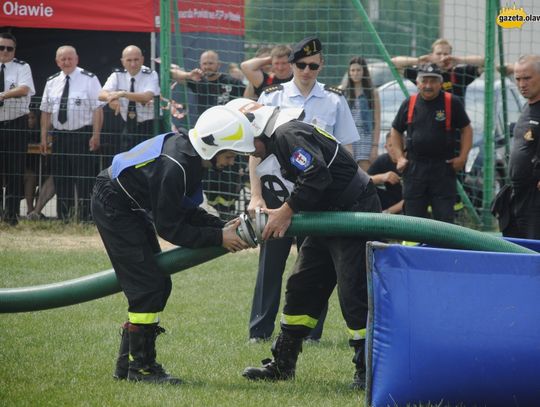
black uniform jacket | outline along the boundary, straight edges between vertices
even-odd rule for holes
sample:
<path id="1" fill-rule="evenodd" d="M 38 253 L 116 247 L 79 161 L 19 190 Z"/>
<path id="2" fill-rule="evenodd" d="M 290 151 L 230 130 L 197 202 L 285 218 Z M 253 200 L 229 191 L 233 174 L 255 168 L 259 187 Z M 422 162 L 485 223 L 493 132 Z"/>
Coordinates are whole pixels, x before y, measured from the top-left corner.
<path id="1" fill-rule="evenodd" d="M 295 184 L 294 188 L 286 202 L 294 212 L 326 210 L 339 205 L 340 198 L 358 172 L 358 166 L 350 154 L 333 136 L 321 129 L 297 120 L 293 120 L 278 127 L 267 144 L 268 154 L 275 154 L 281 166 L 282 176 Z"/>
<path id="2" fill-rule="evenodd" d="M 118 178 L 113 181 L 120 194 L 125 197 L 129 194 L 129 202 L 132 209 L 143 210 L 151 215 L 158 235 L 175 245 L 193 248 L 213 246 L 220 246 L 222 242 L 222 233 L 223 221 L 198 207 L 189 207 L 184 199 L 194 194 L 201 186 L 201 182 L 203 169 L 201 159 L 197 154 L 185 134 L 174 134 L 165 140 L 161 155 L 154 160 L 138 168 L 130 167 L 121 172 Z"/>

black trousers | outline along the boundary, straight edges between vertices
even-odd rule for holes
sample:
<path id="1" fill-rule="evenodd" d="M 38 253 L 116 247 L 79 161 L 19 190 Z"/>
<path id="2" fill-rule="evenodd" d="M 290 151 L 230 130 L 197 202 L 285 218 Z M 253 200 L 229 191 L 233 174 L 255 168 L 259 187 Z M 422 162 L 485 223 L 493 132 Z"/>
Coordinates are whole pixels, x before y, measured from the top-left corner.
<path id="1" fill-rule="evenodd" d="M 513 193 L 510 199 L 510 218 L 509 225 L 502 231 L 504 236 L 528 239 L 540 240 L 540 193 L 535 184 L 528 188 L 514 188 Z"/>
<path id="2" fill-rule="evenodd" d="M 404 209 L 405 215 L 427 218 L 428 214 L 427 209 L 430 204 L 432 208 L 432 214 L 434 219 L 450 223 L 454 223 L 454 204 L 456 200 L 457 189 L 456 184 L 456 175 L 451 165 L 442 160 L 426 160 L 424 161 L 411 159 L 403 175 L 403 187 Z"/>
<path id="3" fill-rule="evenodd" d="M 252 302 L 249 324 L 249 338 L 270 338 L 274 330 L 276 316 L 279 310 L 281 296 L 283 276 L 286 264 L 294 239 L 290 236 L 281 239 L 269 240 L 261 243 L 260 247 L 258 269 Z M 309 334 L 312 339 L 321 339 L 328 307 L 327 303 L 319 316 L 317 324 Z M 262 187 L 263 198 L 269 208 L 278 208 L 282 204 L 268 189 Z M 301 247 L 303 239 L 297 239 L 297 248 Z"/>
<path id="4" fill-rule="evenodd" d="M 283 312 L 287 316 L 308 316 L 317 320 L 337 284 L 340 307 L 348 328 L 352 330 L 360 330 L 365 329 L 367 321 L 368 303 L 366 264 L 366 243 L 369 239 L 362 237 L 321 237 L 307 236 L 302 244 L 294 270 L 287 282 L 286 291 L 286 302 Z M 367 188 L 366 193 L 354 204 L 346 210 L 356 212 L 381 212 L 380 202 L 374 185 L 370 183 Z M 309 334 L 308 326 L 289 324 L 282 321 L 282 329 L 300 336 L 305 336 Z"/>
<path id="5" fill-rule="evenodd" d="M 5 187 L 5 211 L 3 217 L 7 220 L 15 220 L 19 214 L 20 208 L 20 201 L 23 195 L 23 179 L 25 167 L 27 144 L 27 138 L 24 130 L 27 126 L 27 116 L 25 115 L 12 120 L 0 121 L 0 187 Z M 0 201 L 0 209 L 2 203 Z"/>
<path id="6" fill-rule="evenodd" d="M 116 190 L 109 178 L 100 174 L 97 180 L 92 197 L 92 209 L 93 217 L 110 259 L 121 287 L 128 301 L 128 311 L 138 313 L 156 313 L 164 310 L 172 288 L 171 277 L 160 271 L 157 266 L 155 255 L 161 251 L 153 225 L 140 211 L 132 211 L 127 203 L 123 203 L 122 192 Z"/>
<path id="7" fill-rule="evenodd" d="M 58 218 L 64 220 L 72 220 L 75 215 L 75 188 L 77 189 L 78 205 L 78 219 L 82 221 L 90 221 L 90 197 L 98 169 L 97 155 L 89 150 L 89 140 L 92 136 L 92 126 L 87 126 L 73 131 L 63 131 L 55 130 L 53 134 L 53 153 L 51 163 L 51 172 L 54 177 L 57 199 L 57 206 Z"/>

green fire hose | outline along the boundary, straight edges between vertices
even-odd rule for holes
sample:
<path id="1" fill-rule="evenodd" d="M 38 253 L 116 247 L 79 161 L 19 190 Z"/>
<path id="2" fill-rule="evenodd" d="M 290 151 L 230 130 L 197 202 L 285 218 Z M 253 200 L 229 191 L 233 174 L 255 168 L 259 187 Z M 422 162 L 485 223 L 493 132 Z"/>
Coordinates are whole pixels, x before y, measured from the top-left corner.
<path id="1" fill-rule="evenodd" d="M 458 226 L 432 220 L 398 215 L 346 212 L 314 212 L 295 215 L 287 232 L 287 236 L 305 236 L 309 235 L 328 236 L 363 236 L 373 240 L 378 239 L 394 239 L 420 242 L 440 247 L 485 251 L 532 254 L 536 252 L 488 234 Z M 119 292 L 120 288 L 113 270 L 108 270 L 71 280 L 50 284 L 26 287 L 0 289 L 0 313 L 28 312 L 66 306 L 89 301 Z M 162 271 L 171 274 L 190 268 L 225 254 L 226 250 L 218 246 L 213 248 L 197 249 L 178 248 L 156 255 L 158 264 Z"/>

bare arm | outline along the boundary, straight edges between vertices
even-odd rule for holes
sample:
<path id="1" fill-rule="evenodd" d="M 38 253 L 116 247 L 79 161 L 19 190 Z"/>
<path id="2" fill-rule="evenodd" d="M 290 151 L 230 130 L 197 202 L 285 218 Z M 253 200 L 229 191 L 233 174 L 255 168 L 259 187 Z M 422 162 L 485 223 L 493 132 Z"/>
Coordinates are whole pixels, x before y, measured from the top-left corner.
<path id="1" fill-rule="evenodd" d="M 458 157 L 456 157 L 447 161 L 451 163 L 455 171 L 459 171 L 464 167 L 470 150 L 472 146 L 472 138 L 473 132 L 472 127 L 469 123 L 469 125 L 462 129 L 461 130 L 460 152 Z"/>
<path id="2" fill-rule="evenodd" d="M 250 201 L 248 205 L 248 211 L 253 217 L 255 214 L 255 209 L 258 207 L 262 208 L 266 208 L 266 204 L 262 196 L 262 189 L 260 180 L 256 173 L 256 168 L 261 161 L 261 159 L 251 156 L 249 158 L 249 169 L 250 187 L 251 197 Z"/>
<path id="3" fill-rule="evenodd" d="M 241 63 L 240 67 L 242 71 L 250 83 L 254 84 L 254 87 L 258 87 L 262 84 L 263 80 L 263 74 L 261 68 L 267 65 L 271 65 L 272 60 L 270 56 L 266 57 L 256 57 L 245 61 Z"/>
<path id="4" fill-rule="evenodd" d="M 187 80 L 199 81 L 203 78 L 203 73 L 201 69 L 197 68 L 187 72 L 176 66 L 172 66 L 170 72 L 171 78 L 182 84 Z"/>
<path id="5" fill-rule="evenodd" d="M 396 166 L 398 171 L 401 172 L 404 170 L 408 163 L 408 161 L 404 154 L 403 137 L 401 133 L 392 127 L 391 130 L 391 134 L 390 138 L 395 151 L 397 161 Z"/>
<path id="6" fill-rule="evenodd" d="M 2 101 L 6 99 L 14 98 L 26 96 L 30 92 L 30 88 L 28 86 L 24 85 L 19 85 L 21 86 L 18 86 L 0 93 L 0 101 Z"/>
<path id="7" fill-rule="evenodd" d="M 427 54 L 419 57 L 403 56 L 396 56 L 391 59 L 394 64 L 397 68 L 402 68 L 431 62 L 431 54 Z"/>
<path id="8" fill-rule="evenodd" d="M 92 136 L 89 141 L 89 151 L 97 151 L 100 146 L 100 133 L 102 128 L 103 122 L 103 111 L 101 107 L 98 108 L 93 111 L 92 125 L 93 129 Z"/>
<path id="9" fill-rule="evenodd" d="M 51 127 L 51 113 L 47 112 L 41 111 L 40 132 L 41 139 L 40 146 L 40 150 L 41 154 L 47 154 L 47 134 Z"/>
<path id="10" fill-rule="evenodd" d="M 153 100 L 154 95 L 151 91 L 141 92 L 115 91 L 110 91 L 102 90 L 99 95 L 99 100 L 104 101 L 109 103 L 112 101 L 117 100 L 121 98 L 125 98 L 130 101 L 133 101 L 137 103 L 146 104 Z"/>

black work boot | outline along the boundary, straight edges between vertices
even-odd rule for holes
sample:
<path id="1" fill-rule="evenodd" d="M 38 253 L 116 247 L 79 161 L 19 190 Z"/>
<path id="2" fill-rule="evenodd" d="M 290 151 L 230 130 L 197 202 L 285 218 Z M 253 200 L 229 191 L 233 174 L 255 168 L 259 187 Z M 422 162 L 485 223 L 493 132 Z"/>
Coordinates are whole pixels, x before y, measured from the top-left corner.
<path id="1" fill-rule="evenodd" d="M 295 369 L 298 356 L 302 349 L 302 337 L 294 337 L 286 333 L 281 332 L 274 342 L 271 349 L 274 359 L 266 359 L 262 361 L 263 367 L 247 367 L 244 371 L 242 375 L 249 380 L 268 380 L 272 381 L 283 380 L 289 380 L 295 378 Z"/>
<path id="2" fill-rule="evenodd" d="M 365 390 L 366 384 L 366 376 L 365 353 L 365 340 L 360 340 L 356 341 L 350 341 L 355 351 L 352 361 L 355 365 L 356 369 L 354 374 L 353 381 L 350 386 L 351 389 L 360 390 Z"/>
<path id="3" fill-rule="evenodd" d="M 121 331 L 121 340 L 118 357 L 116 363 L 116 368 L 113 376 L 115 379 L 122 380 L 127 379 L 128 374 L 129 360 L 129 334 L 128 330 L 129 322 L 125 322 L 122 326 Z"/>
<path id="4" fill-rule="evenodd" d="M 156 324 L 142 325 L 130 324 L 128 328 L 129 334 L 129 365 L 127 381 L 138 381 L 150 383 L 167 384 L 182 384 L 181 380 L 170 375 L 166 372 L 160 364 L 156 363 L 156 356 L 155 343 L 157 336 L 165 330 Z"/>

